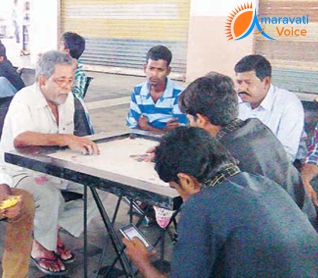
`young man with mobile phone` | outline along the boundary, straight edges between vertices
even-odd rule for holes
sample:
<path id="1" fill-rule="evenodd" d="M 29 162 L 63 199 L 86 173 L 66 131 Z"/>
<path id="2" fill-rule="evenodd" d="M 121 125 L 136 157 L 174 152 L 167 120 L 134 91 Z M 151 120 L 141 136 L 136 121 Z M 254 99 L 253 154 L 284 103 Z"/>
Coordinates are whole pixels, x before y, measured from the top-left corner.
<path id="1" fill-rule="evenodd" d="M 191 278 L 196 277 L 204 278 L 217 277 L 258 277 L 267 278 L 276 277 L 285 278 L 296 277 L 318 277 L 318 266 L 316 260 L 318 256 L 318 235 L 304 214 L 286 192 L 276 183 L 262 176 L 241 172 L 236 161 L 222 145 L 202 128 L 192 127 L 179 127 L 164 135 L 155 151 L 156 157 L 155 168 L 160 178 L 178 191 L 184 202 L 180 215 L 180 220 L 178 226 L 178 241 L 175 246 L 171 266 L 171 273 L 169 277 Z M 127 254 L 145 278 L 162 278 L 166 276 L 153 267 L 150 261 L 150 255 L 143 243 L 136 237 L 131 241 L 124 238 L 123 241 L 127 248 Z"/>

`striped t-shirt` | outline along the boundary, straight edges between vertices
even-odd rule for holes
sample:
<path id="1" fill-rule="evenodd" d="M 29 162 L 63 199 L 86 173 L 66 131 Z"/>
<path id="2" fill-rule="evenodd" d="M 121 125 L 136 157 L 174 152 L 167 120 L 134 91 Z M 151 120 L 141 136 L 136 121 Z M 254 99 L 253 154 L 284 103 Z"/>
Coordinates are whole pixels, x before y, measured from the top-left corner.
<path id="1" fill-rule="evenodd" d="M 172 79 L 167 78 L 166 88 L 162 96 L 158 99 L 156 104 L 150 94 L 150 87 L 147 80 L 144 82 L 134 87 L 133 93 L 131 94 L 130 109 L 127 117 L 126 124 L 129 128 L 138 128 L 138 120 L 142 114 L 147 117 L 149 125 L 155 128 L 161 129 L 165 128 L 167 122 L 173 118 L 178 118 L 178 122 L 181 124 L 187 124 L 188 122 L 185 114 L 181 113 L 178 104 L 178 98 L 181 93 L 183 89 L 176 83 L 171 80 Z"/>

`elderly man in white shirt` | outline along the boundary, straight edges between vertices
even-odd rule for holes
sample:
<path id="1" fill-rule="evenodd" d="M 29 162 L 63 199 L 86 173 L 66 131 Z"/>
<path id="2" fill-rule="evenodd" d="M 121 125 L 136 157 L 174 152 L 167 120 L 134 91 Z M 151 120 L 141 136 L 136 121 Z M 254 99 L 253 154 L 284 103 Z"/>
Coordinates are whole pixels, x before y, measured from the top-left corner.
<path id="1" fill-rule="evenodd" d="M 99 154 L 98 146 L 89 139 L 73 135 L 74 129 L 74 100 L 71 91 L 74 80 L 74 71 L 71 57 L 63 52 L 51 51 L 46 53 L 41 57 L 36 66 L 36 83 L 19 91 L 11 102 L 4 124 L 0 147 L 2 154 L 2 165 L 13 178 L 13 186 L 24 189 L 32 194 L 35 201 L 36 210 L 34 224 L 34 239 L 31 254 L 31 258 L 35 265 L 43 272 L 50 275 L 66 275 L 66 268 L 64 264 L 74 261 L 74 254 L 67 249 L 59 236 L 59 226 L 75 236 L 79 236 L 83 229 L 83 200 L 77 200 L 65 204 L 60 191 L 61 188 L 71 191 L 82 190 L 82 185 L 71 183 L 5 163 L 3 159 L 3 152 L 19 147 L 36 146 L 67 146 L 73 150 L 92 155 Z M 90 194 L 88 202 L 88 222 L 99 212 Z M 107 197 L 107 193 L 101 195 L 103 201 Z"/>
<path id="2" fill-rule="evenodd" d="M 295 94 L 286 90 L 277 87 L 271 84 L 271 65 L 262 55 L 249 55 L 242 58 L 235 66 L 237 90 L 239 97 L 239 118 L 243 120 L 250 118 L 257 118 L 263 122 L 277 137 L 283 145 L 292 163 L 297 159 L 302 159 L 306 156 L 307 150 L 305 141 L 306 135 L 304 128 L 304 110 L 301 102 Z"/>

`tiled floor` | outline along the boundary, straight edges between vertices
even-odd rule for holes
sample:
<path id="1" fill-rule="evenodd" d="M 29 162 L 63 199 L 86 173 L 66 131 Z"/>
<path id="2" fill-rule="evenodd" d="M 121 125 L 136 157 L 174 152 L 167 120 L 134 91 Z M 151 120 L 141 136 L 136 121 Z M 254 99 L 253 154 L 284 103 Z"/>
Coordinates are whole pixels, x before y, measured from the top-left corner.
<path id="1" fill-rule="evenodd" d="M 128 130 L 125 126 L 125 120 L 129 105 L 129 96 L 134 85 L 144 80 L 144 77 L 138 77 L 98 73 L 89 72 L 88 75 L 95 77 L 88 90 L 86 101 L 91 117 L 96 132 L 120 130 Z M 108 241 L 108 237 L 100 217 L 96 217 L 88 227 L 88 253 L 89 257 L 88 272 L 88 277 L 94 277 L 103 248 Z M 68 273 L 65 277 L 78 278 L 84 277 L 83 270 L 83 235 L 79 238 L 75 238 L 63 231 L 62 236 L 67 246 L 74 251 L 76 258 L 75 262 L 67 265 Z M 115 225 L 116 231 L 120 226 L 129 223 L 128 208 L 127 203 L 122 203 Z M 142 227 L 140 228 L 153 243 L 158 236 L 161 230 L 155 225 L 146 228 Z M 36 267 L 31 264 L 29 275 L 30 278 L 51 277 L 40 272 Z M 108 198 L 106 203 L 104 204 L 108 211 L 113 211 L 118 198 L 112 195 Z M 165 259 L 169 260 L 171 255 L 172 242 L 169 236 L 166 237 Z M 115 256 L 113 248 L 109 246 L 106 250 L 106 257 L 105 261 L 102 265 L 110 263 Z M 5 221 L 0 222 L 0 255 L 2 257 Z M 95 277 L 104 277 L 102 274 Z M 156 249 L 160 250 L 159 245 Z"/>

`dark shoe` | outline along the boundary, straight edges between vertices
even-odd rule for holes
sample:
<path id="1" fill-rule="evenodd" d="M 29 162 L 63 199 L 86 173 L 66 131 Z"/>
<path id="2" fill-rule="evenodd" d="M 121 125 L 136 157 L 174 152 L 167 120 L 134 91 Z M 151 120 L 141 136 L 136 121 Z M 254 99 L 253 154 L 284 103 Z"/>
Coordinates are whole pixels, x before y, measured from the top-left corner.
<path id="1" fill-rule="evenodd" d="M 59 259 L 56 255 L 53 259 L 49 258 L 33 258 L 31 255 L 31 260 L 36 267 L 42 272 L 49 275 L 56 276 L 62 276 L 67 274 L 67 270 L 53 271 L 51 271 L 45 268 L 40 265 L 41 262 L 48 263 L 53 262 L 57 264 L 58 263 L 57 260 Z"/>

